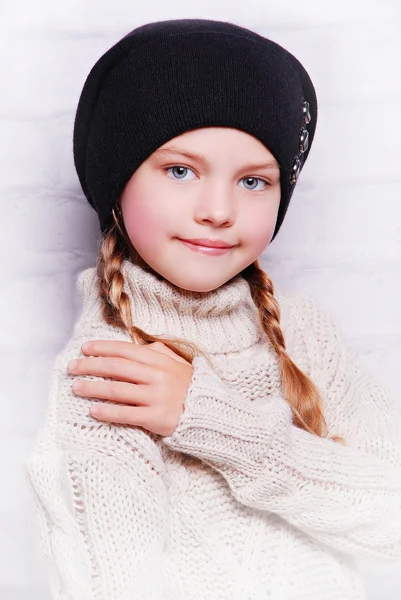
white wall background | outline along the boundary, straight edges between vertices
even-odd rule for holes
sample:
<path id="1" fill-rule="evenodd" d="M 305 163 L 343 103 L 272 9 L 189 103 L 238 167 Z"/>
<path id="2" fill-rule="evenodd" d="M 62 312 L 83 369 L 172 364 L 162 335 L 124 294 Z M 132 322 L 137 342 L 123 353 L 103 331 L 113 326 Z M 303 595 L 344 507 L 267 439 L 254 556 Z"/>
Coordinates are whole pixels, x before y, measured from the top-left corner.
<path id="1" fill-rule="evenodd" d="M 48 600 L 46 572 L 34 538 L 32 503 L 20 467 L 42 422 L 53 359 L 68 338 L 78 309 L 74 278 L 81 269 L 94 265 L 98 230 L 97 217 L 82 195 L 73 164 L 71 139 L 74 113 L 84 79 L 97 58 L 131 29 L 148 21 L 172 18 L 198 17 L 228 20 L 254 29 L 288 48 L 304 63 L 314 80 L 320 104 L 319 120 L 314 145 L 297 186 L 287 217 L 278 237 L 266 253 L 264 264 L 278 286 L 315 296 L 337 317 L 368 368 L 395 394 L 400 405 L 401 329 L 401 0 L 337 0 L 329 3 L 318 0 L 249 0 L 237 3 L 226 0 L 209 0 L 202 2 L 148 0 L 144 3 L 121 0 L 12 1 L 0 4 L 0 147 L 1 229 L 0 244 L 2 293 L 0 297 L 2 384 L 0 434 L 0 599 L 5 600 Z M 371 564 L 361 563 L 370 599 L 395 600 L 401 597 L 401 565 Z"/>

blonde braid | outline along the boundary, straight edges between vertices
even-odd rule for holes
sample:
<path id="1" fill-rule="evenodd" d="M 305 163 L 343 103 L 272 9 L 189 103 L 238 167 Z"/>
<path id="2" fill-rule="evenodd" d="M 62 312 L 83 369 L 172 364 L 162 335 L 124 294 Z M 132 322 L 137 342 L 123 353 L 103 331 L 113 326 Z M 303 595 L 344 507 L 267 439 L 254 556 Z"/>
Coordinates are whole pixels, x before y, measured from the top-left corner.
<path id="1" fill-rule="evenodd" d="M 294 417 L 294 422 L 296 426 L 320 437 L 328 437 L 327 426 L 323 413 L 322 402 L 318 389 L 312 381 L 291 359 L 287 353 L 285 341 L 280 325 L 280 307 L 274 295 L 274 287 L 272 281 L 261 267 L 258 260 L 243 270 L 242 274 L 249 283 L 252 298 L 259 312 L 259 320 L 262 328 L 268 337 L 280 361 L 280 365 L 283 395 L 291 407 Z M 329 439 L 345 444 L 342 436 L 335 436 Z"/>
<path id="2" fill-rule="evenodd" d="M 191 342 L 177 338 L 173 340 L 149 334 L 134 325 L 132 315 L 130 300 L 128 295 L 124 290 L 124 277 L 121 271 L 123 261 L 129 257 L 130 247 L 124 225 L 120 223 L 116 213 L 122 215 L 117 207 L 116 211 L 113 210 L 114 223 L 102 240 L 100 245 L 97 262 L 98 290 L 101 301 L 103 318 L 110 325 L 127 330 L 133 342 L 140 345 L 160 341 L 177 354 L 191 363 L 196 354 L 205 355 L 203 351 Z"/>

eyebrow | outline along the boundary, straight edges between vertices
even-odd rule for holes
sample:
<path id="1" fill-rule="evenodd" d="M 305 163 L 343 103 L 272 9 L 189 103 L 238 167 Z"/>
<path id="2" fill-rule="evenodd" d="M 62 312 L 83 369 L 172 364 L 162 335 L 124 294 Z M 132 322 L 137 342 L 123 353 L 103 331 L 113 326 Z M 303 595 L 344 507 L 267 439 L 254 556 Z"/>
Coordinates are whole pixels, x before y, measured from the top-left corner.
<path id="1" fill-rule="evenodd" d="M 154 153 L 156 155 L 168 156 L 171 155 L 176 155 L 178 154 L 187 158 L 191 160 L 197 161 L 205 167 L 208 165 L 207 159 L 203 155 L 191 153 L 182 149 L 173 146 L 169 146 L 169 147 L 157 149 Z M 276 160 L 273 160 L 268 162 L 255 164 L 250 164 L 243 167 L 245 169 L 258 169 L 273 169 L 279 171 L 281 170 Z"/>

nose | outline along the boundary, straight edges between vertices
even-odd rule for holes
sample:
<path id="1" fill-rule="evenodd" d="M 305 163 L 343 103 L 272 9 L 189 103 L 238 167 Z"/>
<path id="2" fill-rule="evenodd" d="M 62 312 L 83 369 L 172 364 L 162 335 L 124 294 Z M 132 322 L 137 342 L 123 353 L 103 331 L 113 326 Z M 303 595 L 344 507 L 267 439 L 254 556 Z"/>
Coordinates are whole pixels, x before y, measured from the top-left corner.
<path id="1" fill-rule="evenodd" d="M 209 184 L 202 186 L 195 207 L 195 219 L 198 223 L 203 224 L 207 223 L 216 226 L 231 226 L 235 219 L 235 211 L 233 194 L 228 185 L 216 182 L 210 182 Z"/>

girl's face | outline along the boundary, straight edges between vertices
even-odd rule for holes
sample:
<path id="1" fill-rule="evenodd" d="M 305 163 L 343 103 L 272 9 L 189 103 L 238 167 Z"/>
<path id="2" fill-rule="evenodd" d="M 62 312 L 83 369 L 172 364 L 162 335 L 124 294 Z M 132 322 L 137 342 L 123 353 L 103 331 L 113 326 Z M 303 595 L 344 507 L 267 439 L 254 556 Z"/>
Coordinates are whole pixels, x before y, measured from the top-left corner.
<path id="1" fill-rule="evenodd" d="M 208 127 L 187 132 L 172 139 L 159 148 L 136 170 L 124 189 L 121 199 L 121 209 L 125 227 L 131 242 L 139 257 L 138 263 L 144 262 L 163 277 L 181 288 L 193 291 L 206 292 L 217 288 L 229 280 L 258 258 L 269 243 L 274 232 L 280 200 L 280 175 L 278 166 L 273 156 L 262 143 L 252 136 L 237 129 L 221 127 Z M 231 245 L 222 252 L 183 242 L 190 239 L 220 241 Z"/>

